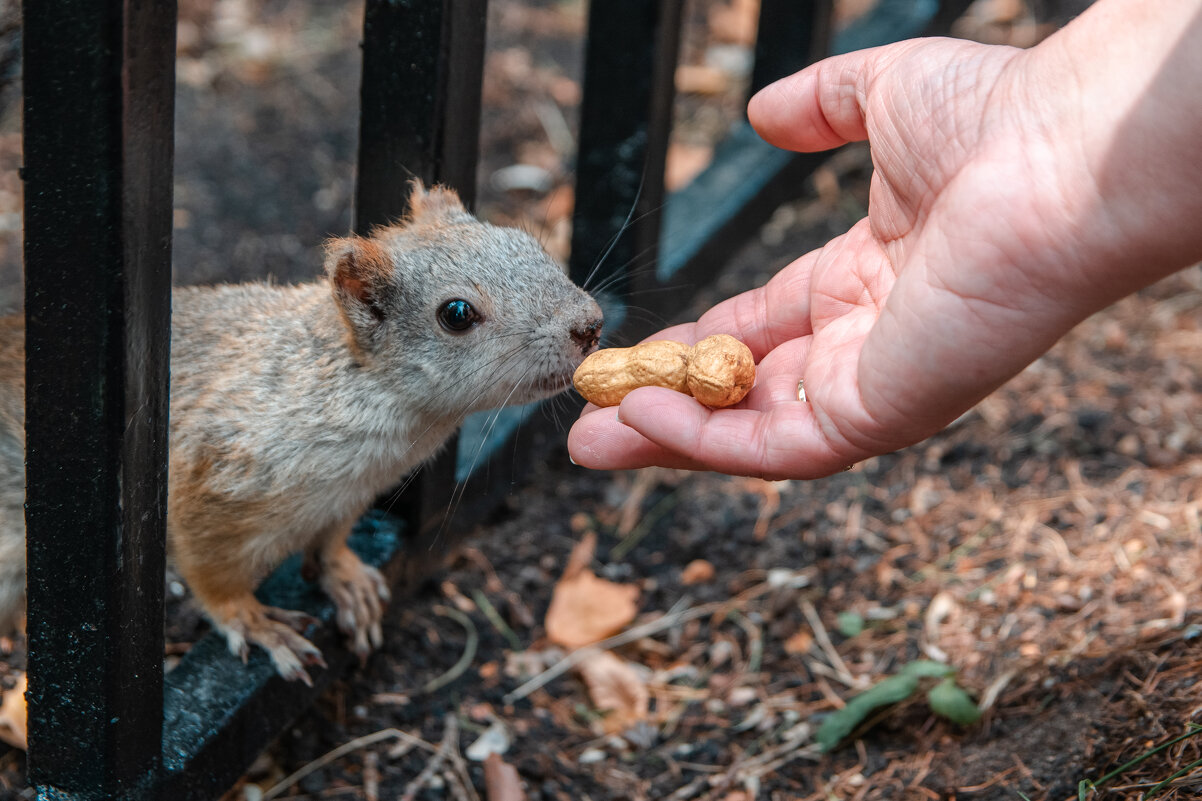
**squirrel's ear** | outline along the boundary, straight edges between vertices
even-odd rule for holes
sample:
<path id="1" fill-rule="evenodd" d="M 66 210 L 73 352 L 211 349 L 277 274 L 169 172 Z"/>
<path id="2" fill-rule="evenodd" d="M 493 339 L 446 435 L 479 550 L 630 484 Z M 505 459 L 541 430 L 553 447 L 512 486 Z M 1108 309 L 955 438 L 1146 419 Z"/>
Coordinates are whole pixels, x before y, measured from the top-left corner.
<path id="1" fill-rule="evenodd" d="M 384 318 L 382 302 L 391 272 L 390 262 L 386 252 L 375 240 L 355 236 L 330 240 L 327 244 L 326 270 L 331 282 L 334 294 L 352 326 L 357 327 L 367 319 L 359 320 L 365 315 L 369 315 L 377 322 Z"/>
<path id="2" fill-rule="evenodd" d="M 410 210 L 409 215 L 410 219 L 416 220 L 426 218 L 441 218 L 468 214 L 455 190 L 448 187 L 436 186 L 426 189 L 420 180 L 413 180 L 409 203 Z"/>

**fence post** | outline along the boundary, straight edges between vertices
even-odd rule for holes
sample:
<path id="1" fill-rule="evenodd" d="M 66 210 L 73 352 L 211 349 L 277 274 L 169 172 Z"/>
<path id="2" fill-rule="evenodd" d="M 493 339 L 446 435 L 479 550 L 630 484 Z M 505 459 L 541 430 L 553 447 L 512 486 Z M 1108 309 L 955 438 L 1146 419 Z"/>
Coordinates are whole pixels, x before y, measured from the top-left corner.
<path id="1" fill-rule="evenodd" d="M 164 553 L 172 199 L 175 2 L 62 0 L 24 3 L 24 161 L 25 197 L 29 735 L 29 776 L 41 799 L 147 798 L 161 765 Z"/>
<path id="2" fill-rule="evenodd" d="M 755 57 L 750 86 L 752 94 L 770 83 L 793 73 L 827 55 L 829 45 L 832 4 L 831 0 L 806 0 L 800 3 L 795 0 L 761 0 L 755 48 Z"/>
<path id="3" fill-rule="evenodd" d="M 365 11 L 359 145 L 354 221 L 355 232 L 366 235 L 373 226 L 395 221 L 407 211 L 410 179 L 419 177 L 428 185 L 436 183 L 452 186 L 470 209 L 475 199 L 487 0 L 367 0 Z M 450 505 L 455 483 L 456 448 L 454 441 L 401 492 L 398 508 L 407 524 L 407 534 L 412 538 L 437 525 Z M 424 549 L 410 548 L 418 562 Z M 421 569 L 416 563 L 406 567 L 415 575 Z"/>
<path id="4" fill-rule="evenodd" d="M 673 111 L 675 67 L 678 59 L 683 0 L 611 0 L 590 3 L 585 63 L 570 272 L 577 284 L 588 281 L 596 263 L 607 253 L 603 274 L 625 273 L 625 281 L 619 285 L 639 304 L 638 293 L 654 285 L 654 272 L 644 269 L 656 261 L 664 191 L 663 176 Z M 622 231 L 627 216 L 632 220 L 628 230 Z"/>

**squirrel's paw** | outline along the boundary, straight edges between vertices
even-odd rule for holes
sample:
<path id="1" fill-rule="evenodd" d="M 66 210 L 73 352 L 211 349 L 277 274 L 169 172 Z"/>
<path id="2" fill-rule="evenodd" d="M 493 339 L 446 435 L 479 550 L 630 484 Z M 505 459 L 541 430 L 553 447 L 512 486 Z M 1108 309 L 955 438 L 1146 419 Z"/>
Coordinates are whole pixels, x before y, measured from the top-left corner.
<path id="1" fill-rule="evenodd" d="M 216 623 L 226 638 L 231 653 L 245 661 L 249 653 L 249 644 L 258 645 L 266 651 L 280 676 L 288 680 L 299 680 L 312 687 L 312 681 L 305 669 L 306 665 L 326 667 L 321 651 L 300 634 L 308 627 L 318 622 L 315 618 L 302 612 L 265 606 L 252 599 L 253 603 L 244 603 L 237 606 L 228 603 L 223 611 L 227 613 Z"/>
<path id="2" fill-rule="evenodd" d="M 389 600 L 390 594 L 383 576 L 373 567 L 365 564 L 348 548 L 344 547 L 325 558 L 319 584 L 333 602 L 337 611 L 337 624 L 350 640 L 352 649 L 362 663 L 373 649 L 383 644 L 381 622 L 385 603 Z"/>

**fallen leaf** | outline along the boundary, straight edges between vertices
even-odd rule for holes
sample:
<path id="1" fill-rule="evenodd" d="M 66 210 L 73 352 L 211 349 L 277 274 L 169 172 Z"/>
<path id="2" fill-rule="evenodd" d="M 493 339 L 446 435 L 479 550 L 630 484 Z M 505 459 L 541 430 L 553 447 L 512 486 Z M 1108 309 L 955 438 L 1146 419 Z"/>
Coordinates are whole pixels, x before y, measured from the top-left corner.
<path id="1" fill-rule="evenodd" d="M 715 568 L 711 563 L 703 559 L 698 559 L 688 563 L 682 571 L 681 580 L 684 585 L 692 585 L 707 582 L 713 579 L 716 573 Z"/>
<path id="2" fill-rule="evenodd" d="M 548 639 L 567 648 L 576 648 L 596 642 L 620 631 L 636 617 L 639 591 L 636 586 L 616 583 L 598 577 L 587 567 L 595 549 L 596 536 L 590 533 L 584 537 L 572 552 L 563 576 L 555 587 L 544 623 Z"/>
<path id="3" fill-rule="evenodd" d="M 484 778 L 487 798 L 491 801 L 524 801 L 526 797 L 521 785 L 519 776 L 515 767 L 507 763 L 497 754 L 493 753 L 488 756 L 484 763 Z"/>
<path id="4" fill-rule="evenodd" d="M 808 629 L 800 629 L 785 641 L 784 646 L 785 652 L 791 655 L 803 654 L 808 652 L 813 644 L 813 636 Z"/>
<path id="5" fill-rule="evenodd" d="M 25 693 L 27 685 L 27 680 L 25 674 L 21 674 L 18 678 L 14 687 L 4 693 L 3 699 L 0 703 L 0 740 L 22 750 L 27 750 L 27 713 L 25 701 Z"/>
<path id="6" fill-rule="evenodd" d="M 602 724 L 608 733 L 616 733 L 624 730 L 647 717 L 649 706 L 649 693 L 643 679 L 631 666 L 612 653 L 605 651 L 591 656 L 579 665 L 578 669 L 585 682 L 594 707 L 599 711 L 607 712 Z"/>

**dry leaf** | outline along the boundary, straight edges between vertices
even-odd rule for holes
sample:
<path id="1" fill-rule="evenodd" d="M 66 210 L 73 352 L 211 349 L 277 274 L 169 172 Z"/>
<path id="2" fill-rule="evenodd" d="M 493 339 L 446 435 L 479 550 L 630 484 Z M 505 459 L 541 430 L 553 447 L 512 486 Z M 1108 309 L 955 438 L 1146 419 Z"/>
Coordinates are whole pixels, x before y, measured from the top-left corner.
<path id="1" fill-rule="evenodd" d="M 619 732 L 647 718 L 649 705 L 649 693 L 643 680 L 632 667 L 611 652 L 598 652 L 581 663 L 578 669 L 587 686 L 593 705 L 597 710 L 607 712 L 602 725 L 609 734 Z"/>
<path id="2" fill-rule="evenodd" d="M 25 693 L 27 685 L 27 680 L 25 674 L 21 674 L 13 688 L 5 692 L 0 707 L 0 740 L 22 750 L 27 750 L 27 713 L 25 701 Z"/>
<path id="3" fill-rule="evenodd" d="M 519 775 L 515 767 L 507 763 L 497 754 L 493 753 L 488 756 L 484 763 L 484 774 L 486 797 L 491 801 L 525 801 L 526 796 L 521 786 Z"/>
<path id="4" fill-rule="evenodd" d="M 550 640 L 567 648 L 576 648 L 596 642 L 618 632 L 634 619 L 637 612 L 638 587 L 625 585 L 599 578 L 587 567 L 595 550 L 596 536 L 590 531 L 573 550 L 563 575 L 555 588 L 545 620 L 546 633 Z"/>
<path id="5" fill-rule="evenodd" d="M 696 559 L 689 563 L 683 570 L 681 576 L 681 580 L 684 585 L 692 585 L 707 582 L 713 579 L 715 575 L 715 568 L 709 561 L 702 559 Z"/>
<path id="6" fill-rule="evenodd" d="M 619 632 L 636 617 L 639 591 L 635 586 L 615 583 L 598 577 L 589 570 L 585 570 L 570 578 L 562 579 L 556 587 L 545 620 L 546 633 L 550 640 L 567 648 L 572 649 L 593 643 Z"/>
<path id="7" fill-rule="evenodd" d="M 807 653 L 813 644 L 813 636 L 808 629 L 800 629 L 785 641 L 784 646 L 785 652 L 791 655 L 795 655 Z"/>

